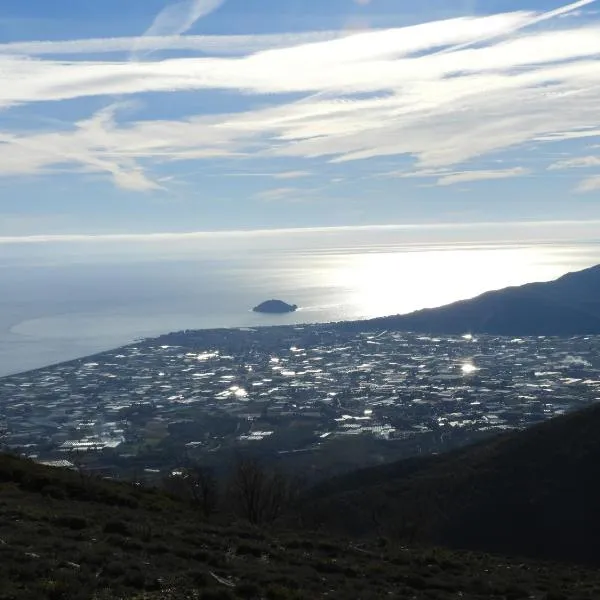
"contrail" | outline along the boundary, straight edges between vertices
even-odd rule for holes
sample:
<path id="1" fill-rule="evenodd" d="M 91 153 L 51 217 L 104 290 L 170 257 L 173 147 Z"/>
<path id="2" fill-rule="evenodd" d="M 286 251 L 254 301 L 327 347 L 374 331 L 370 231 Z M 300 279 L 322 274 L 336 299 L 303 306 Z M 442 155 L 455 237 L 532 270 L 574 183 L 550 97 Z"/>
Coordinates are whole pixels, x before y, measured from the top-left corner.
<path id="1" fill-rule="evenodd" d="M 554 10 L 541 14 L 522 26 L 525 27 L 539 23 L 568 13 L 596 2 L 598 0 L 578 0 L 578 1 Z"/>
<path id="2" fill-rule="evenodd" d="M 215 11 L 223 4 L 225 0 L 184 0 L 173 4 L 169 5 L 156 16 L 152 24 L 143 35 L 143 37 L 149 36 L 168 35 L 181 35 L 190 29 L 195 23 L 199 19 Z"/>
<path id="3" fill-rule="evenodd" d="M 227 0 L 181 0 L 173 4 L 169 4 L 156 16 L 148 29 L 134 43 L 129 56 L 129 61 L 138 61 L 140 56 L 141 46 L 145 46 L 144 56 L 157 49 L 142 42 L 147 42 L 149 38 L 159 39 L 164 36 L 178 37 L 188 31 L 197 21 L 218 9 Z M 126 178 L 128 173 L 122 166 L 117 163 L 105 165 L 105 169 L 112 173 L 117 183 L 120 180 L 130 186 L 142 186 L 149 189 L 162 187 L 155 182 L 148 178 L 140 167 L 133 161 L 133 166 L 129 167 L 130 182 Z M 96 114 L 92 120 L 99 116 L 95 123 L 98 129 L 108 135 L 105 128 L 106 121 L 105 114 L 110 119 L 120 104 L 115 102 Z M 98 162 L 98 159 L 93 155 L 90 159 Z"/>
<path id="4" fill-rule="evenodd" d="M 511 35 L 521 30 L 546 21 L 569 13 L 594 3 L 599 0 L 579 0 L 564 6 L 535 16 L 518 24 L 513 28 L 503 32 L 484 37 L 451 47 L 440 51 L 434 54 L 443 54 L 460 50 L 470 47 L 475 44 L 485 42 L 494 39 Z"/>
<path id="5" fill-rule="evenodd" d="M 178 37 L 187 31 L 200 19 L 218 9 L 227 0 L 182 0 L 173 4 L 169 4 L 156 16 L 148 29 L 134 43 L 129 56 L 129 61 L 138 61 L 143 45 L 145 56 L 158 48 L 147 45 L 148 38 L 159 40 L 164 36 Z M 115 160 L 111 162 L 90 152 L 87 158 L 88 163 L 111 173 L 117 184 L 122 186 L 135 187 L 139 189 L 157 189 L 161 187 L 155 182 L 148 178 L 140 167 L 132 160 L 130 165 L 125 167 Z M 105 137 L 110 137 L 110 132 L 106 127 L 112 122 L 115 113 L 121 105 L 117 100 L 97 113 L 88 122 L 88 126 L 93 126 L 96 135 L 100 134 Z"/>
<path id="6" fill-rule="evenodd" d="M 200 19 L 208 15 L 218 9 L 227 0 L 182 0 L 174 4 L 170 4 L 163 9 L 155 18 L 153 22 L 147 30 L 141 36 L 140 40 L 145 38 L 161 36 L 177 36 L 181 35 L 187 31 Z M 136 60 L 139 48 L 135 43 L 131 53 L 130 60 Z"/>

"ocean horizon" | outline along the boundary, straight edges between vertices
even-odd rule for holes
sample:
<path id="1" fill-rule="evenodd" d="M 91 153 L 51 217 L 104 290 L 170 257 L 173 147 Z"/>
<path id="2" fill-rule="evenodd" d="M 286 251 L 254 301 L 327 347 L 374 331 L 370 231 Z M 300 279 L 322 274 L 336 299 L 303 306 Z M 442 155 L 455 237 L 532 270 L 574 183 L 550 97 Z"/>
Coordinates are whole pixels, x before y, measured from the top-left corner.
<path id="1" fill-rule="evenodd" d="M 473 297 L 490 290 L 537 281 L 548 281 L 568 272 L 600 264 L 600 243 L 595 241 L 498 241 L 407 240 L 405 232 L 398 230 L 389 234 L 362 235 L 354 230 L 327 240 L 324 234 L 308 239 L 276 240 L 276 247 L 250 238 L 241 243 L 237 238 L 186 240 L 183 245 L 165 241 L 124 245 L 63 242 L 5 245 L 4 258 L 0 267 L 4 285 L 0 314 L 0 377 L 108 350 L 140 339 L 187 329 L 233 328 L 355 320 L 405 313 Z M 299 311 L 282 316 L 252 313 L 252 307 L 272 297 L 299 305 Z"/>

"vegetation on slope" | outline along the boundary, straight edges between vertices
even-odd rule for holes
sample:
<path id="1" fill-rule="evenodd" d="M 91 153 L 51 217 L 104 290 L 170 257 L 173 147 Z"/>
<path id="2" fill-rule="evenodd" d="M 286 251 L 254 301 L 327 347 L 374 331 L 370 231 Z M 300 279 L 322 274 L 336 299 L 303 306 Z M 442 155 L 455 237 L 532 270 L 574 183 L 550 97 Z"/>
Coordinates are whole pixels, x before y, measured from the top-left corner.
<path id="1" fill-rule="evenodd" d="M 396 539 L 543 559 L 600 563 L 600 513 L 596 510 L 600 500 L 600 480 L 597 475 L 600 457 L 600 405 L 554 419 L 522 432 L 512 433 L 444 455 L 406 461 L 357 472 L 325 484 L 312 491 L 302 512 L 308 523 L 339 532 L 358 534 L 387 534 Z"/>
<path id="2" fill-rule="evenodd" d="M 161 492 L 86 477 L 72 471 L 48 468 L 9 456 L 0 456 L 0 599 L 140 599 L 187 598 L 206 599 L 262 598 L 269 599 L 359 598 L 498 599 L 590 600 L 600 596 L 600 575 L 581 568 L 518 562 L 471 553 L 461 553 L 435 549 L 408 549 L 381 539 L 366 543 L 320 534 L 253 526 L 240 522 L 207 521 L 196 509 Z"/>

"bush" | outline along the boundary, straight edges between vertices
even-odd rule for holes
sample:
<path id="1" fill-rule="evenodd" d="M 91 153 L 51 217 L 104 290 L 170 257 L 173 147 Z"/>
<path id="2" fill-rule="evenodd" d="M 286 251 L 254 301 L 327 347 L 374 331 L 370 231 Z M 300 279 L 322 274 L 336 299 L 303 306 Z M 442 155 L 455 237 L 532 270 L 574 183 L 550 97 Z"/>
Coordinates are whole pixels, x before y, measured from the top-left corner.
<path id="1" fill-rule="evenodd" d="M 147 550 L 149 554 L 156 555 L 161 555 L 168 554 L 170 551 L 169 547 L 163 543 L 155 543 L 148 546 Z"/>
<path id="2" fill-rule="evenodd" d="M 48 600 L 65 600 L 71 596 L 71 588 L 68 583 L 58 580 L 45 580 L 40 587 L 40 596 L 37 598 L 44 598 Z"/>
<path id="3" fill-rule="evenodd" d="M 62 500 L 67 498 L 67 494 L 66 494 L 65 490 L 57 486 L 51 485 L 45 485 L 41 490 L 41 494 L 46 497 Z"/>
<path id="4" fill-rule="evenodd" d="M 243 598 L 247 600 L 251 600 L 256 599 L 261 597 L 261 590 L 259 586 L 253 583 L 246 582 L 240 584 L 235 588 L 235 592 L 238 597 Z"/>
<path id="5" fill-rule="evenodd" d="M 296 591 L 277 585 L 270 585 L 266 591 L 265 596 L 265 600 L 301 600 L 306 597 Z"/>
<path id="6" fill-rule="evenodd" d="M 131 536 L 131 531 L 127 523 L 119 520 L 113 520 L 106 523 L 103 529 L 104 533 L 111 534 L 115 534 L 125 536 Z"/>
<path id="7" fill-rule="evenodd" d="M 124 576 L 126 572 L 126 570 L 123 564 L 119 562 L 114 561 L 107 564 L 104 569 L 104 575 L 110 578 L 115 579 Z"/>
<path id="8" fill-rule="evenodd" d="M 199 562 L 201 562 L 205 563 L 209 562 L 211 555 L 208 551 L 204 550 L 197 550 L 192 556 L 193 559 Z"/>
<path id="9" fill-rule="evenodd" d="M 208 586 L 211 581 L 211 579 L 207 573 L 203 571 L 191 571 L 188 575 L 189 579 L 192 581 L 195 586 L 203 588 Z"/>
<path id="10" fill-rule="evenodd" d="M 241 544 L 237 549 L 236 554 L 241 556 L 244 555 L 250 555 L 259 558 L 265 553 L 263 549 L 259 547 L 251 545 L 245 544 Z"/>
<path id="11" fill-rule="evenodd" d="M 285 588 L 278 586 L 269 586 L 266 592 L 265 596 L 266 600 L 287 600 L 290 596 L 289 592 Z"/>
<path id="12" fill-rule="evenodd" d="M 221 589 L 213 589 L 205 590 L 200 596 L 200 600 L 236 600 L 234 594 L 230 590 L 219 588 Z"/>
<path id="13" fill-rule="evenodd" d="M 123 582 L 125 586 L 137 589 L 144 589 L 146 581 L 143 573 L 137 570 L 133 570 L 126 573 L 123 579 Z"/>
<path id="14" fill-rule="evenodd" d="M 86 529 L 89 525 L 87 520 L 83 517 L 73 516 L 62 516 L 54 519 L 54 523 L 59 526 L 68 528 L 74 530 L 81 530 Z"/>

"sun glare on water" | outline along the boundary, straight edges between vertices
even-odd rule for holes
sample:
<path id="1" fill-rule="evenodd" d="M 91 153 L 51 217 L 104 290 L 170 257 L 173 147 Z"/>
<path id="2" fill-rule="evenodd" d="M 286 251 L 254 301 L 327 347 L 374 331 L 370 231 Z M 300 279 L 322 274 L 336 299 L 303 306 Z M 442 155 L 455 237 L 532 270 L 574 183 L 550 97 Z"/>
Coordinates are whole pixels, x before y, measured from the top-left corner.
<path id="1" fill-rule="evenodd" d="M 464 363 L 461 367 L 463 374 L 467 375 L 472 374 L 478 371 L 480 369 L 471 363 Z"/>
<path id="2" fill-rule="evenodd" d="M 530 282 L 551 280 L 564 272 L 556 261 L 549 260 L 552 248 L 480 246 L 474 246 L 469 248 L 453 246 L 438 248 L 400 248 L 394 252 L 353 253 L 330 256 L 327 263 L 319 269 L 324 283 L 343 292 L 343 301 L 353 318 L 366 318 L 395 314 L 404 314 L 425 308 L 433 308 L 479 295 L 487 291 Z"/>

